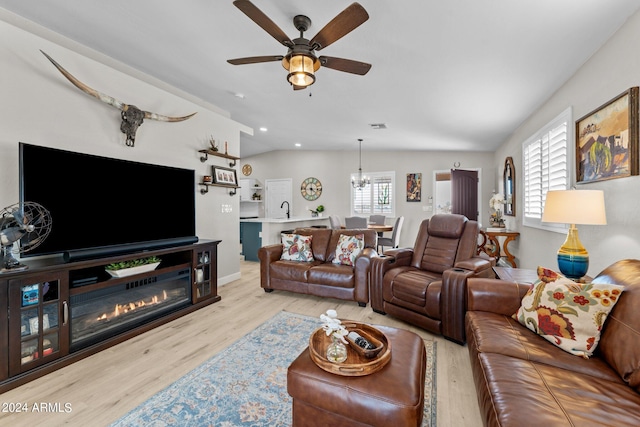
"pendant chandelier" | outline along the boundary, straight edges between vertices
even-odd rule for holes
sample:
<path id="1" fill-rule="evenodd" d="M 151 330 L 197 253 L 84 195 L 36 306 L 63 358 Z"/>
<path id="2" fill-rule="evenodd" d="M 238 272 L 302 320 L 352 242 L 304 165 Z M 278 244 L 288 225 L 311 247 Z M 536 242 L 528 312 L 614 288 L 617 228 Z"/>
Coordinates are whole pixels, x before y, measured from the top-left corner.
<path id="1" fill-rule="evenodd" d="M 370 179 L 362 173 L 361 159 L 362 153 L 362 139 L 358 139 L 359 143 L 359 162 L 358 175 L 357 179 L 352 176 L 351 183 L 354 189 L 361 189 L 370 184 Z"/>

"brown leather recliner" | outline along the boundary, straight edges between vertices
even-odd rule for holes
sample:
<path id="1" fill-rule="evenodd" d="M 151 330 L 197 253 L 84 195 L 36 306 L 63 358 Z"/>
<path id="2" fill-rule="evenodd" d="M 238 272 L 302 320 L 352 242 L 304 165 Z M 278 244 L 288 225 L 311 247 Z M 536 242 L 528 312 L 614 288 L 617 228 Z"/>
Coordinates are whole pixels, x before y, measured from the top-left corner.
<path id="1" fill-rule="evenodd" d="M 370 293 L 372 310 L 379 313 L 392 315 L 407 322 L 461 344 L 465 343 L 464 312 L 466 293 L 466 278 L 471 277 L 495 277 L 492 269 L 493 259 L 476 256 L 479 227 L 478 222 L 468 220 L 465 216 L 453 214 L 437 214 L 422 222 L 413 248 L 402 248 L 385 251 L 384 256 L 372 259 Z"/>

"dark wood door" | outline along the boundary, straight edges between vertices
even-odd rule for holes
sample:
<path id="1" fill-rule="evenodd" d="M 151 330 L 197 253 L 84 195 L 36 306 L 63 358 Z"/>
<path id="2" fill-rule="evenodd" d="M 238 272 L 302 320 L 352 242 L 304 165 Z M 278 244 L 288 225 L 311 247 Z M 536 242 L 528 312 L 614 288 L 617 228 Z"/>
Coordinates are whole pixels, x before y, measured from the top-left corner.
<path id="1" fill-rule="evenodd" d="M 451 169 L 451 191 L 452 213 L 465 215 L 470 220 L 478 221 L 478 171 L 457 169 Z"/>

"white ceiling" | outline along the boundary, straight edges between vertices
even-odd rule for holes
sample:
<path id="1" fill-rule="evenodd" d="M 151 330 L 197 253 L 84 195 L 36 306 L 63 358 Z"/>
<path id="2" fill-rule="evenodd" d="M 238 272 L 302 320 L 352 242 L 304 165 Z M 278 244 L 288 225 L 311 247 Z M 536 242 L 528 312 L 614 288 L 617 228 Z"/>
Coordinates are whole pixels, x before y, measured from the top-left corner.
<path id="1" fill-rule="evenodd" d="M 405 0 L 399 1 L 359 0 L 371 18 L 349 34 L 320 52 L 324 55 L 352 59 L 373 64 L 371 71 L 363 77 L 321 67 L 315 84 L 305 90 L 293 91 L 286 81 L 286 72 L 278 62 L 233 66 L 225 60 L 240 57 L 286 54 L 286 49 L 232 4 L 232 0 L 190 0 L 178 2 L 143 0 L 78 1 L 74 0 L 0 0 L 1 7 L 229 111 L 232 119 L 255 129 L 254 136 L 241 134 L 241 158 L 268 151 L 293 149 L 298 142 L 303 150 L 358 150 L 357 138 L 364 138 L 363 150 L 468 150 L 493 151 L 591 56 L 640 6 L 638 0 Z M 299 37 L 291 19 L 300 13 L 311 17 L 312 26 L 304 36 L 309 39 L 350 4 L 350 0 L 330 1 L 306 0 L 251 0 L 291 38 Z M 387 130 L 370 129 L 374 123 L 386 123 Z M 144 105 L 144 100 L 122 99 L 129 103 Z M 81 70 L 71 71 L 82 81 Z M 268 132 L 257 130 L 264 125 Z M 157 112 L 171 115 L 178 112 Z"/>

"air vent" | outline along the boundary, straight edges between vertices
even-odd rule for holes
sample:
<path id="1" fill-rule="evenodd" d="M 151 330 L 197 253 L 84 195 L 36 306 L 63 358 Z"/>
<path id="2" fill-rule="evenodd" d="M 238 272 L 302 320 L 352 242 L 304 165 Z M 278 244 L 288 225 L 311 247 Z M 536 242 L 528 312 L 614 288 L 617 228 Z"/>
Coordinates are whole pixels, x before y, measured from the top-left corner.
<path id="1" fill-rule="evenodd" d="M 387 125 L 384 123 L 374 123 L 369 126 L 373 129 L 387 129 Z"/>

